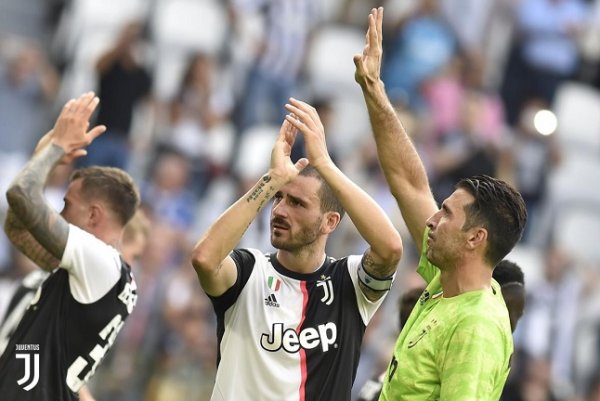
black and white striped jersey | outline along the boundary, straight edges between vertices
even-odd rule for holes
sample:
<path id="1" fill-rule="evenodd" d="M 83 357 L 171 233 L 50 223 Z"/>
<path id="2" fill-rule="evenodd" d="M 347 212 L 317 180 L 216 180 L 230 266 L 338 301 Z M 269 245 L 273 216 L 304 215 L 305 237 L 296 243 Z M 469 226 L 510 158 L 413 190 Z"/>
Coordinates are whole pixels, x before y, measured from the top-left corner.
<path id="1" fill-rule="evenodd" d="M 0 399 L 5 400 L 34 401 L 62 401 L 77 400 L 79 390 L 93 374 L 112 344 L 135 304 L 137 296 L 136 287 L 129 266 L 123 262 L 116 250 L 90 234 L 71 225 L 65 251 L 59 267 L 48 277 L 38 289 L 13 333 L 8 340 L 6 347 L 0 358 Z"/>
<path id="2" fill-rule="evenodd" d="M 275 254 L 265 254 L 253 249 L 232 251 L 238 270 L 237 282 L 221 296 L 212 299 L 218 322 L 219 357 L 216 381 L 211 401 L 265 400 L 284 401 L 350 400 L 351 390 L 359 360 L 361 343 L 366 326 L 384 298 L 371 303 L 359 289 L 357 271 L 362 256 L 356 255 L 337 260 L 328 257 L 318 270 L 307 275 L 289 271 L 279 263 Z"/>

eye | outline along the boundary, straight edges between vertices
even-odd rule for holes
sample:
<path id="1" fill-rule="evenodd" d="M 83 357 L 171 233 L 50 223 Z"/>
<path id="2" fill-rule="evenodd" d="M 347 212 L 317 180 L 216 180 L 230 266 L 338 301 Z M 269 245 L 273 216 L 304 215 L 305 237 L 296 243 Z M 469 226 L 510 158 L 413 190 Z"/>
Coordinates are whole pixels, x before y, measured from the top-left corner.
<path id="1" fill-rule="evenodd" d="M 275 204 L 279 203 L 282 198 L 282 194 L 278 192 L 274 195 L 273 199 L 273 203 Z"/>

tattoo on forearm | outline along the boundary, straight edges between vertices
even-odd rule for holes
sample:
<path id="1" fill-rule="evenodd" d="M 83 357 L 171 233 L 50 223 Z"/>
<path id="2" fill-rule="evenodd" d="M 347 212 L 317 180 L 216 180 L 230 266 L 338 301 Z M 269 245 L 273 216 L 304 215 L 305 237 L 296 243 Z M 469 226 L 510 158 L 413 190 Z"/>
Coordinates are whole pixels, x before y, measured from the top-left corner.
<path id="1" fill-rule="evenodd" d="M 257 209 L 257 212 L 260 212 L 265 204 L 266 203 L 269 201 L 274 194 L 274 189 L 271 185 L 265 194 L 264 198 L 261 201 Z"/>
<path id="2" fill-rule="evenodd" d="M 43 193 L 43 189 L 47 178 L 55 165 L 64 155 L 63 149 L 55 145 L 50 145 L 45 148 L 28 163 L 15 179 L 9 190 L 8 195 L 10 206 L 16 216 L 37 242 L 55 258 L 62 258 L 68 235 L 68 223 L 55 211 L 47 204 Z"/>
<path id="3" fill-rule="evenodd" d="M 271 181 L 271 177 L 268 175 L 264 175 L 262 179 L 258 185 L 254 190 L 248 197 L 247 199 L 246 199 L 249 204 L 252 200 L 253 201 L 257 200 L 264 191 L 264 187 Z"/>
<path id="4" fill-rule="evenodd" d="M 31 234 L 10 208 L 9 207 L 4 225 L 4 229 L 8 238 L 14 246 L 38 266 L 47 270 L 51 270 L 57 267 L 60 261 L 60 260 L 53 256 L 36 241 Z"/>

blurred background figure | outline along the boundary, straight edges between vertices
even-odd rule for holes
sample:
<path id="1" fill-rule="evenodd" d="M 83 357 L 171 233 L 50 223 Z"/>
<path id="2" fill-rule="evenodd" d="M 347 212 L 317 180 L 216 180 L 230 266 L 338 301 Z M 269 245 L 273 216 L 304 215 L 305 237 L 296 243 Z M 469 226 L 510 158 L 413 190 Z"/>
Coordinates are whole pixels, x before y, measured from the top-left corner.
<path id="1" fill-rule="evenodd" d="M 507 138 L 501 160 L 503 173 L 513 182 L 522 195 L 527 207 L 528 215 L 528 225 L 524 234 L 524 241 L 529 240 L 529 233 L 535 228 L 540 212 L 540 207 L 547 194 L 548 184 L 552 171 L 559 166 L 562 154 L 554 132 L 540 132 L 540 126 L 535 119 L 539 117 L 539 112 L 548 108 L 544 100 L 537 98 L 532 98 L 524 104 L 524 108 L 521 111 L 518 125 L 511 131 L 512 135 Z"/>
<path id="2" fill-rule="evenodd" d="M 142 63 L 140 55 L 143 25 L 138 22 L 130 22 L 122 29 L 116 42 L 112 48 L 101 56 L 96 63 L 96 71 L 99 81 L 97 94 L 101 98 L 96 123 L 105 125 L 109 128 L 106 133 L 89 147 L 87 157 L 80 159 L 80 165 L 105 165 L 123 168 L 128 168 L 130 141 L 130 133 L 134 111 L 139 102 L 147 98 L 150 92 L 152 82 L 151 77 Z"/>
<path id="3" fill-rule="evenodd" d="M 239 106 L 238 126 L 242 130 L 261 123 L 278 123 L 283 120 L 286 113 L 282 106 L 298 89 L 299 77 L 311 32 L 320 19 L 319 2 L 315 0 L 280 1 L 276 0 L 232 0 L 233 11 L 237 13 L 259 13 L 264 21 L 263 39 L 255 50 L 255 58 L 247 76 L 245 85 Z"/>
<path id="4" fill-rule="evenodd" d="M 386 35 L 387 41 L 383 45 L 388 47 L 387 56 L 382 66 L 382 78 L 386 84 L 386 89 L 390 95 L 391 101 L 395 103 L 400 102 L 410 105 L 413 109 L 421 106 L 420 90 L 423 82 L 437 73 L 450 61 L 456 50 L 456 39 L 440 9 L 438 0 L 420 0 L 413 13 L 398 21 L 393 33 Z"/>
<path id="5" fill-rule="evenodd" d="M 219 64 L 217 59 L 207 54 L 198 53 L 193 55 L 189 61 L 177 92 L 169 105 L 168 132 L 162 140 L 166 146 L 172 147 L 184 155 L 190 160 L 194 190 L 200 197 L 214 179 L 230 172 L 228 170 L 235 139 L 234 128 L 230 121 L 233 100 L 231 95 L 218 81 Z"/>
<path id="6" fill-rule="evenodd" d="M 508 121 L 512 126 L 517 120 L 518 112 L 527 98 L 541 98 L 548 104 L 552 103 L 558 87 L 561 83 L 574 77 L 581 63 L 578 36 L 582 31 L 586 17 L 586 3 L 582 0 L 520 0 L 517 4 L 515 12 L 515 39 L 507 67 L 503 91 L 508 113 Z"/>
<path id="7" fill-rule="evenodd" d="M 56 70 L 36 42 L 23 38 L 19 39 L 15 38 L 3 39 L 0 35 L 0 172 L 0 192 L 4 194 L 9 184 L 9 180 L 17 173 L 27 160 L 45 127 L 50 123 L 49 107 L 53 104 L 59 83 L 59 76 Z M 0 239 L 0 265 L 3 261 L 2 253 L 6 251 L 6 247 Z M 6 201 L 3 195 L 0 200 L 0 208 L 6 208 Z"/>

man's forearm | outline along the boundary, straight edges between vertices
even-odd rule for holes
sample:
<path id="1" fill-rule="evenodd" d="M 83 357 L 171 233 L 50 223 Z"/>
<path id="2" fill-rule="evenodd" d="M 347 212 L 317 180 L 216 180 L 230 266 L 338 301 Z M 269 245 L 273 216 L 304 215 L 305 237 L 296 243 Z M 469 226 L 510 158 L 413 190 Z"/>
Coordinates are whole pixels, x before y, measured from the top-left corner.
<path id="1" fill-rule="evenodd" d="M 207 231 L 196 245 L 194 252 L 197 255 L 202 255 L 198 259 L 208 266 L 203 266 L 210 268 L 217 268 L 221 262 L 233 249 L 237 245 L 252 222 L 277 191 L 281 188 L 282 184 L 277 182 L 271 175 L 265 174 L 245 195 L 239 199 L 223 213 Z"/>
<path id="2" fill-rule="evenodd" d="M 370 259 L 373 263 L 370 272 L 376 276 L 383 277 L 393 274 L 402 253 L 402 242 L 399 234 L 381 207 L 362 189 L 341 172 L 332 162 L 331 164 L 318 169 L 320 174 L 327 182 L 346 211 L 361 236 L 370 246 Z"/>
<path id="3" fill-rule="evenodd" d="M 378 155 L 384 173 L 394 195 L 398 197 L 406 185 L 416 188 L 428 188 L 429 185 L 425 168 L 412 142 L 395 111 L 386 94 L 383 82 L 370 82 L 362 88 L 377 147 Z"/>
<path id="4" fill-rule="evenodd" d="M 8 208 L 6 216 L 4 226 L 5 233 L 10 241 L 17 249 L 31 260 L 38 266 L 45 270 L 52 270 L 58 266 L 60 262 L 60 260 L 51 255 L 49 252 L 40 245 L 14 213 L 11 208 Z"/>
<path id="5" fill-rule="evenodd" d="M 48 205 L 43 193 L 44 186 L 51 171 L 65 153 L 61 147 L 53 144 L 49 144 L 35 155 L 31 159 L 15 179 L 7 192 L 7 198 L 10 208 L 16 217 L 39 244 L 55 258 L 61 260 L 68 236 L 68 223 Z"/>

